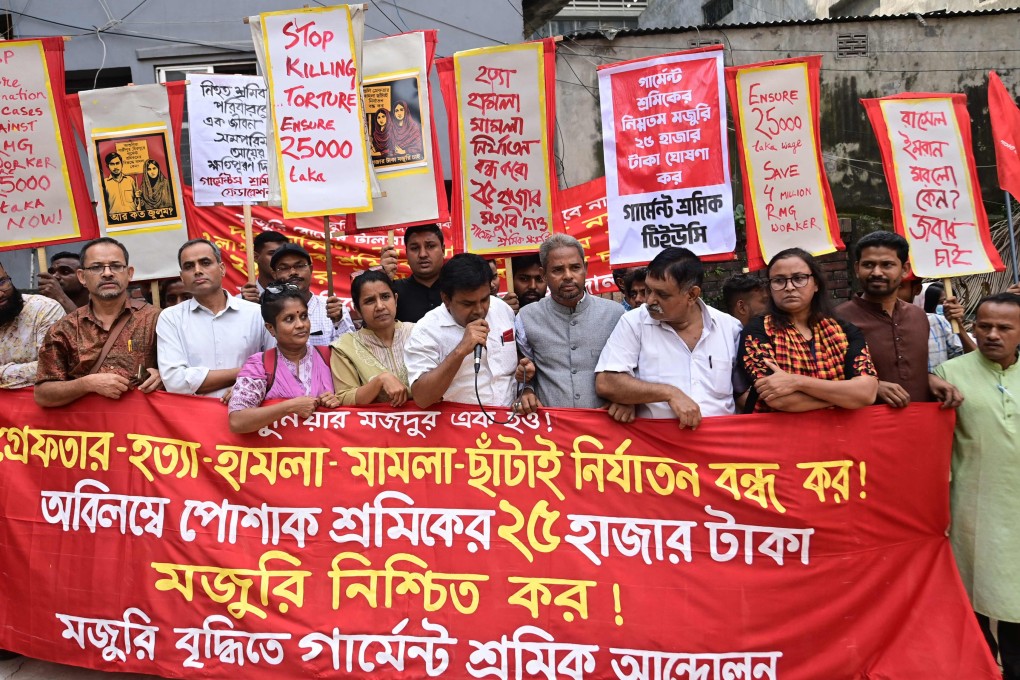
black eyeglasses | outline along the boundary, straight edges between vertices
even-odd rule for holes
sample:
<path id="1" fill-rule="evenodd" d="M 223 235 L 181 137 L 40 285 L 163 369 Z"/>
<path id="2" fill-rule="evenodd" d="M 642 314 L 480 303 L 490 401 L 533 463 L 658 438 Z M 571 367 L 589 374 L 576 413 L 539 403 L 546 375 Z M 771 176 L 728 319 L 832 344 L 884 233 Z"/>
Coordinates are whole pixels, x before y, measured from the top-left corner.
<path id="1" fill-rule="evenodd" d="M 310 264 L 306 262 L 302 262 L 292 265 L 281 265 L 276 267 L 274 271 L 280 274 L 286 274 L 292 271 L 299 272 L 304 271 L 310 268 Z"/>
<path id="2" fill-rule="evenodd" d="M 128 265 L 121 263 L 114 263 L 110 264 L 96 264 L 81 268 L 94 275 L 102 275 L 108 267 L 112 273 L 117 274 L 123 273 L 127 269 Z"/>
<path id="3" fill-rule="evenodd" d="M 282 284 L 273 284 L 265 287 L 264 291 L 274 295 L 279 295 L 287 291 L 300 291 L 299 287 L 296 285 L 288 283 Z"/>
<path id="4" fill-rule="evenodd" d="M 788 283 L 792 283 L 793 288 L 803 288 L 809 280 L 814 277 L 810 274 L 799 273 L 789 277 L 775 277 L 769 279 L 770 288 L 774 291 L 781 291 L 786 289 Z"/>

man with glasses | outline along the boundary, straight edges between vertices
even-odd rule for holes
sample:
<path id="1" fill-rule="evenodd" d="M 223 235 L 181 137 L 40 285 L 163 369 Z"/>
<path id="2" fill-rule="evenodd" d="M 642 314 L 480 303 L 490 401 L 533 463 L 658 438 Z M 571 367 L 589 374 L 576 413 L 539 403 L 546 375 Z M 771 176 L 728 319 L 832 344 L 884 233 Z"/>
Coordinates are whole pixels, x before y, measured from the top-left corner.
<path id="1" fill-rule="evenodd" d="M 87 305 L 89 301 L 89 292 L 79 280 L 76 272 L 80 267 L 79 254 L 69 252 L 60 252 L 52 256 L 48 272 L 42 272 L 38 275 L 39 293 L 58 302 L 68 314 L 74 312 L 77 308 Z"/>
<path id="2" fill-rule="evenodd" d="M 856 325 L 863 333 L 879 378 L 879 387 L 876 403 L 884 403 L 897 408 L 906 407 L 910 402 L 939 400 L 947 408 L 955 408 L 963 401 L 959 390 L 937 376 L 928 372 L 928 338 L 930 327 L 924 309 L 898 298 L 898 289 L 909 271 L 909 245 L 905 238 L 892 232 L 876 231 L 861 238 L 854 246 L 855 271 L 863 293 L 836 307 L 835 316 Z"/>
<path id="3" fill-rule="evenodd" d="M 90 293 L 90 302 L 51 326 L 40 348 L 36 379 L 35 400 L 41 407 L 63 406 L 94 392 L 110 399 L 117 399 L 130 389 L 136 388 L 145 393 L 155 390 L 162 384 L 156 365 L 156 321 L 160 311 L 143 301 L 129 300 L 127 288 L 135 270 L 130 266 L 126 248 L 115 239 L 104 237 L 87 242 L 80 252 L 81 266 L 76 275 Z"/>
<path id="4" fill-rule="evenodd" d="M 312 278 L 311 257 L 305 249 L 296 244 L 289 243 L 278 249 L 271 259 L 271 267 L 275 274 L 277 283 L 296 286 L 307 304 L 309 320 L 311 324 L 310 341 L 312 345 L 327 346 L 342 335 L 356 330 L 349 313 L 338 296 L 331 296 L 327 298 L 312 294 L 310 289 Z"/>
<path id="5" fill-rule="evenodd" d="M 180 247 L 178 255 L 182 282 L 192 298 L 165 310 L 160 316 L 156 329 L 159 341 L 158 362 L 167 392 L 222 397 L 235 382 L 238 372 L 249 356 L 274 346 L 275 342 L 262 321 L 260 306 L 229 294 L 221 287 L 225 269 L 219 248 L 206 239 L 192 239 Z"/>
<path id="6" fill-rule="evenodd" d="M 23 294 L 15 286 L 1 263 L 0 266 L 0 389 L 12 389 L 35 385 L 38 351 L 49 328 L 65 314 L 59 303 L 40 295 Z"/>
<path id="7" fill-rule="evenodd" d="M 609 337 L 596 368 L 596 391 L 600 397 L 614 403 L 638 405 L 637 416 L 678 420 L 680 427 L 697 427 L 703 417 L 735 413 L 735 396 L 747 390 L 735 368 L 741 325 L 733 317 L 707 306 L 701 299 L 703 268 L 696 255 L 686 248 L 670 247 L 659 253 L 648 266 L 646 277 L 647 296 L 645 304 L 624 314 Z"/>

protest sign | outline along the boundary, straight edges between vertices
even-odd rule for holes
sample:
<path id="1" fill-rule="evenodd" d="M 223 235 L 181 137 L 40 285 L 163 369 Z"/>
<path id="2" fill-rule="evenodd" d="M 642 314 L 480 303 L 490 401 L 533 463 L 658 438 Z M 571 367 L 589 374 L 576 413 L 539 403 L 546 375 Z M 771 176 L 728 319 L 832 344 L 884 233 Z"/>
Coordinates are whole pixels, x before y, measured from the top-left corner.
<path id="1" fill-rule="evenodd" d="M 843 248 L 835 208 L 822 161 L 819 128 L 819 73 L 821 57 L 813 56 L 726 68 L 726 77 L 730 100 L 734 107 L 740 163 L 745 180 L 743 184 L 747 234 L 748 267 L 752 270 L 763 269 L 774 254 L 791 247 L 799 247 L 815 255 L 827 254 Z"/>
<path id="2" fill-rule="evenodd" d="M 999 271 L 1004 267 L 990 237 L 987 218 L 982 201 L 971 145 L 970 121 L 964 94 L 905 93 L 887 98 L 862 100 L 876 134 L 893 206 L 894 228 L 910 242 L 910 261 L 913 272 L 920 277 L 940 278 Z"/>
<path id="3" fill-rule="evenodd" d="M 701 49 L 605 65 L 598 68 L 607 192 L 611 259 L 614 266 L 649 263 L 664 247 L 685 246 L 700 256 L 730 253 L 736 248 L 730 180 L 721 45 Z"/>
<path id="4" fill-rule="evenodd" d="M 176 276 L 180 271 L 175 257 L 166 257 L 167 252 L 174 253 L 188 238 L 178 165 L 177 145 L 171 115 L 170 88 L 154 84 L 79 92 L 95 195 L 98 199 L 95 208 L 103 234 L 120 240 L 132 255 L 131 262 L 138 280 Z M 183 91 L 174 88 L 175 106 L 182 106 Z"/>
<path id="5" fill-rule="evenodd" d="M 587 268 L 585 286 L 588 293 L 595 294 L 612 293 L 617 292 L 609 264 L 609 245 L 607 223 L 607 205 L 605 187 L 605 178 L 598 178 L 587 183 L 559 191 L 558 204 L 560 211 L 555 231 L 568 234 L 578 239 L 584 249 Z"/>
<path id="6" fill-rule="evenodd" d="M 352 11 L 346 4 L 341 6 L 270 12 L 259 15 L 268 84 L 273 143 L 284 212 L 288 217 L 339 214 L 372 210 L 372 196 L 360 93 L 360 45 L 363 22 L 352 22 Z"/>
<path id="7" fill-rule="evenodd" d="M 234 205 L 267 201 L 269 197 L 268 162 L 266 131 L 267 105 L 265 79 L 255 76 L 209 74 L 194 77 L 187 85 L 187 95 L 193 191 L 196 205 L 208 205 L 219 203 Z"/>
<path id="8" fill-rule="evenodd" d="M 98 232 L 64 103 L 63 41 L 59 37 L 38 40 L 0 41 L 0 230 L 3 234 L 0 250 L 49 245 L 96 237 Z"/>
<path id="9" fill-rule="evenodd" d="M 652 679 L 676 678 L 802 680 L 862 677 L 991 680 L 999 674 L 967 601 L 946 535 L 952 415 L 933 404 L 911 404 L 905 412 L 883 408 L 707 418 L 678 445 L 675 420 L 618 425 L 599 410 L 551 409 L 495 426 L 479 411 L 448 404 L 429 410 L 333 410 L 286 417 L 250 435 L 232 435 L 221 403 L 198 397 L 130 392 L 117 403 L 92 395 L 65 409 L 40 409 L 25 389 L 9 394 L 0 416 L 0 543 L 7 587 L 0 591 L 0 647 L 44 659 L 113 671 L 210 678 L 382 677 Z"/>
<path id="10" fill-rule="evenodd" d="M 463 247 L 470 252 L 482 254 L 511 254 L 534 251 L 553 231 L 555 213 L 553 139 L 555 103 L 555 40 L 550 40 L 457 52 L 452 58 L 437 62 L 449 118 L 451 145 L 456 151 L 453 164 L 455 192 L 453 218 L 455 232 L 463 235 Z"/>
<path id="11" fill-rule="evenodd" d="M 351 222 L 357 231 L 449 221 L 449 212 L 432 110 L 429 74 L 436 46 L 436 30 L 413 32 L 364 42 L 364 91 L 372 161 L 384 196 L 373 199 L 372 212 L 358 214 Z"/>

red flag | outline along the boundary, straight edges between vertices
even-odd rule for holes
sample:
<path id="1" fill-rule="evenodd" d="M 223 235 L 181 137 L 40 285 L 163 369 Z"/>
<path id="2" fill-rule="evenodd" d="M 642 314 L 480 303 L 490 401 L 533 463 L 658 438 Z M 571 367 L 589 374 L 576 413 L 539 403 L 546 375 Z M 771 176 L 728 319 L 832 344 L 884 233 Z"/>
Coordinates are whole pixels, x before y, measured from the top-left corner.
<path id="1" fill-rule="evenodd" d="M 990 71 L 989 76 L 988 95 L 989 109 L 993 133 L 999 185 L 1015 197 L 1020 198 L 1020 142 L 1020 110 L 1000 79 L 994 71 Z"/>

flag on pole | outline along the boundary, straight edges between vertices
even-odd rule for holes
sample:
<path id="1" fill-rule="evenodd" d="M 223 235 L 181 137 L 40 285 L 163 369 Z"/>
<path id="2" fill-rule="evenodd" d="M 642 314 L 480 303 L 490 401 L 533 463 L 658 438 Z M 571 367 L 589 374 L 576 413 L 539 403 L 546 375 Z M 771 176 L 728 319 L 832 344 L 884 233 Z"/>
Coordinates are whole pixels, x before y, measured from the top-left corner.
<path id="1" fill-rule="evenodd" d="M 992 125 L 999 186 L 1020 200 L 1020 135 L 1020 110 L 995 71 L 990 71 L 989 76 L 988 94 L 989 110 Z"/>

